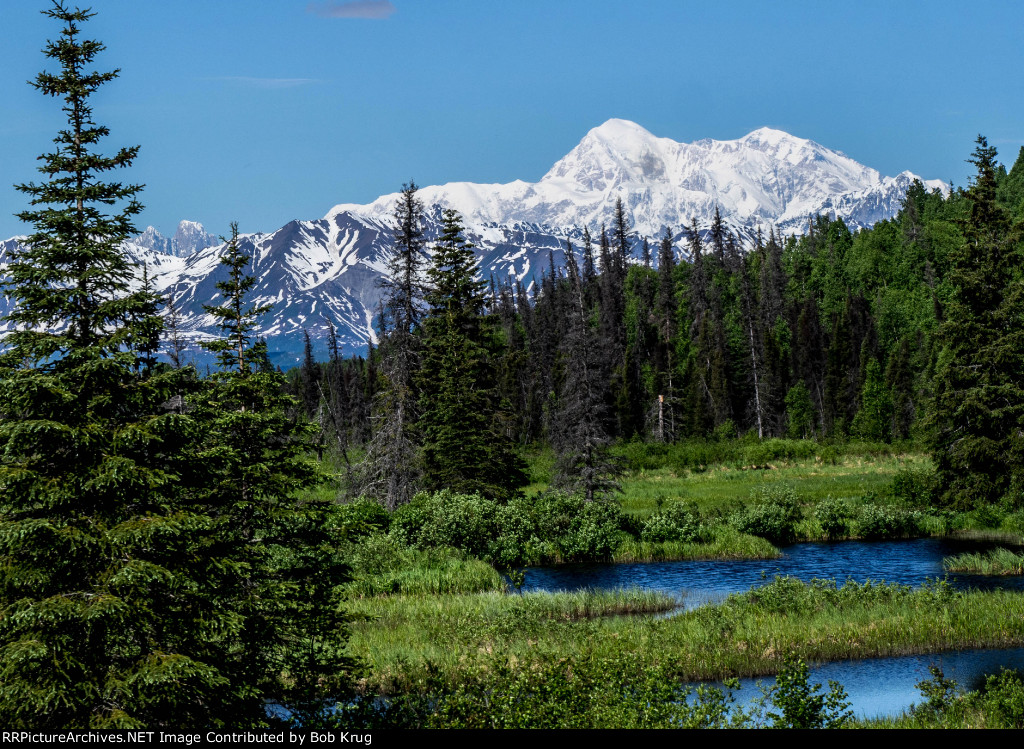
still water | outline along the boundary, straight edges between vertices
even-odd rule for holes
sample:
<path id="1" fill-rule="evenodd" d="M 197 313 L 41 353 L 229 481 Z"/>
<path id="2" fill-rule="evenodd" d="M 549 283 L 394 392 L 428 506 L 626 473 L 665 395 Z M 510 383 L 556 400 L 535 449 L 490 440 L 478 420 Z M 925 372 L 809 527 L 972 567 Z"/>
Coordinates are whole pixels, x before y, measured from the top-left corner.
<path id="1" fill-rule="evenodd" d="M 1024 648 L 1011 649 L 977 650 L 827 663 L 809 667 L 809 679 L 812 684 L 820 683 L 827 692 L 829 680 L 842 684 L 847 693 L 855 718 L 877 718 L 887 716 L 897 716 L 915 703 L 925 701 L 915 684 L 931 678 L 929 667 L 934 665 L 942 670 L 945 678 L 955 680 L 963 691 L 982 687 L 986 675 L 998 673 L 1001 668 L 1024 670 Z M 765 686 L 775 684 L 772 677 L 740 679 L 741 688 L 733 693 L 737 707 L 749 708 L 752 702 L 762 694 L 758 683 L 763 682 Z"/>
<path id="2" fill-rule="evenodd" d="M 586 564 L 528 568 L 523 591 L 638 588 L 661 591 L 677 597 L 685 609 L 720 600 L 731 593 L 743 592 L 771 581 L 777 575 L 790 576 L 806 581 L 813 579 L 835 579 L 839 585 L 849 579 L 862 583 L 868 580 L 920 586 L 927 580 L 946 576 L 942 567 L 942 557 L 991 547 L 972 542 L 949 539 L 924 538 L 904 541 L 874 542 L 801 543 L 782 548 L 782 557 L 774 560 L 678 561 L 672 562 Z M 957 574 L 948 576 L 949 583 L 958 588 L 1024 590 L 1024 576 L 993 577 Z"/>
<path id="3" fill-rule="evenodd" d="M 731 593 L 743 592 L 770 582 L 777 574 L 805 580 L 822 579 L 887 582 L 919 587 L 930 579 L 946 577 L 941 564 L 943 557 L 992 547 L 988 544 L 949 539 L 926 538 L 905 541 L 871 542 L 805 543 L 784 547 L 780 559 L 753 561 L 687 561 L 648 563 L 594 564 L 531 568 L 527 571 L 523 591 L 640 588 L 662 591 L 678 598 L 682 609 L 688 609 L 722 600 Z M 974 650 L 949 653 L 826 663 L 811 667 L 810 678 L 815 683 L 839 682 L 847 691 L 854 713 L 859 717 L 895 716 L 922 698 L 915 684 L 930 677 L 929 666 L 936 665 L 967 690 L 979 687 L 985 674 L 997 673 L 1001 667 L 1024 669 L 1024 648 L 999 650 Z M 950 584 L 959 589 L 1007 589 L 1024 591 L 1024 576 L 993 577 L 959 574 L 947 576 Z M 739 704 L 747 705 L 760 694 L 756 679 L 744 679 L 736 695 Z"/>

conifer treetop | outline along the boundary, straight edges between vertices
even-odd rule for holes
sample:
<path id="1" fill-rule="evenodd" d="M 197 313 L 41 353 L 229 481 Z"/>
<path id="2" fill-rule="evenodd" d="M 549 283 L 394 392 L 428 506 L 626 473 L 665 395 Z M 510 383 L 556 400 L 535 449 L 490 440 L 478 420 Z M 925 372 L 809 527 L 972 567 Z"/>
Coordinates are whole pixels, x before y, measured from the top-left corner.
<path id="1" fill-rule="evenodd" d="M 58 0 L 44 14 L 65 23 L 60 38 L 44 47 L 45 56 L 60 63 L 60 73 L 41 72 L 32 85 L 46 96 L 63 99 L 67 124 L 54 139 L 55 149 L 40 156 L 38 170 L 46 180 L 16 185 L 16 189 L 29 196 L 31 209 L 17 215 L 35 228 L 13 257 L 3 289 L 17 304 L 6 319 L 17 329 L 4 340 L 16 361 L 42 361 L 75 349 L 97 345 L 108 354 L 131 346 L 131 322 L 152 316 L 157 299 L 148 290 L 131 294 L 130 285 L 139 272 L 121 251 L 122 242 L 137 232 L 132 220 L 143 208 L 136 198 L 143 185 L 102 180 L 103 173 L 130 166 L 140 150 L 138 146 L 124 147 L 108 157 L 95 148 L 110 130 L 94 122 L 89 97 L 104 84 L 116 78 L 119 71 L 90 71 L 92 61 L 105 46 L 97 41 L 80 39 L 80 24 L 95 15 L 89 11 L 70 10 Z M 120 210 L 111 214 L 108 209 L 122 203 Z"/>

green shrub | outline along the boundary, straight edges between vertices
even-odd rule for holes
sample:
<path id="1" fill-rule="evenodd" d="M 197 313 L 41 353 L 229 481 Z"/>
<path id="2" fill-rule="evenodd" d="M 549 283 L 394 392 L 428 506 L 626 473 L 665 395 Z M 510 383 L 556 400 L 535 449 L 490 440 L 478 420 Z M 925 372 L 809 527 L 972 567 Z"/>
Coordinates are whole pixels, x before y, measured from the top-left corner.
<path id="1" fill-rule="evenodd" d="M 982 689 L 970 695 L 969 701 L 986 716 L 986 724 L 992 727 L 1017 729 L 1024 728 L 1024 683 L 1019 672 L 1011 670 L 1003 669 L 999 674 L 988 676 Z"/>
<path id="2" fill-rule="evenodd" d="M 776 544 L 792 543 L 796 536 L 796 527 L 801 518 L 801 513 L 797 496 L 791 487 L 783 485 L 765 485 L 751 494 L 753 504 L 733 516 L 731 522 L 740 532 L 762 537 Z"/>
<path id="3" fill-rule="evenodd" d="M 617 503 L 610 501 L 599 501 L 587 502 L 581 495 L 570 495 L 563 492 L 550 492 L 536 498 L 534 508 L 539 537 L 553 546 L 556 553 L 563 561 L 580 561 L 609 559 L 620 541 L 622 518 L 622 511 Z"/>
<path id="4" fill-rule="evenodd" d="M 446 489 L 435 493 L 420 493 L 409 503 L 399 508 L 392 517 L 392 524 L 410 545 L 422 548 L 450 547 L 459 549 L 473 556 L 484 557 L 492 540 L 497 536 L 496 515 L 496 503 L 477 494 L 456 494 Z"/>
<path id="5" fill-rule="evenodd" d="M 915 507 L 925 507 L 931 505 L 935 495 L 936 481 L 934 472 L 927 470 L 904 469 L 895 474 L 889 488 L 889 492 L 894 499 Z"/>
<path id="6" fill-rule="evenodd" d="M 352 545 L 346 559 L 351 568 L 354 577 L 383 574 L 411 563 L 412 552 L 400 536 L 394 534 L 374 533 L 363 538 L 356 544 Z"/>
<path id="7" fill-rule="evenodd" d="M 815 510 L 815 518 L 820 525 L 827 539 L 835 539 L 842 538 L 848 535 L 851 521 L 854 515 L 853 508 L 845 500 L 829 497 L 820 502 Z"/>
<path id="8" fill-rule="evenodd" d="M 812 729 L 827 729 L 840 728 L 849 723 L 853 718 L 846 692 L 840 684 L 829 680 L 829 692 L 821 692 L 821 684 L 810 684 L 808 668 L 804 661 L 790 655 L 785 658 L 783 669 L 776 675 L 776 684 L 766 691 L 772 706 L 782 712 L 768 712 L 767 717 L 772 719 L 772 728 Z"/>
<path id="9" fill-rule="evenodd" d="M 349 503 L 337 506 L 336 515 L 339 524 L 347 533 L 347 537 L 352 539 L 375 533 L 388 532 L 391 520 L 391 516 L 381 505 L 369 499 L 359 498 Z"/>
<path id="10" fill-rule="evenodd" d="M 670 447 L 667 443 L 632 441 L 621 445 L 613 450 L 614 454 L 622 458 L 627 470 L 634 471 L 657 470 L 665 465 Z"/>
<path id="11" fill-rule="evenodd" d="M 764 466 L 774 462 L 801 460 L 813 458 L 817 452 L 818 446 L 816 442 L 809 440 L 781 439 L 774 438 L 764 440 L 748 446 L 744 449 L 741 461 L 744 465 Z"/>
<path id="12" fill-rule="evenodd" d="M 660 511 L 648 517 L 644 523 L 640 535 L 641 540 L 648 542 L 659 542 L 674 541 L 692 543 L 705 540 L 707 533 L 699 512 L 693 503 L 685 502 L 676 502 L 667 506 Z"/>
<path id="13" fill-rule="evenodd" d="M 882 540 L 911 537 L 920 534 L 922 518 L 921 512 L 909 511 L 901 507 L 878 505 L 867 505 L 862 509 L 856 524 L 856 535 L 863 539 L 870 540 Z"/>
<path id="14" fill-rule="evenodd" d="M 538 535 L 538 529 L 533 502 L 524 498 L 517 498 L 507 505 L 497 507 L 495 511 L 495 521 L 498 534 L 488 546 L 488 558 L 498 568 L 504 570 L 541 563 L 554 555 L 554 546 L 549 542 L 541 540 Z"/>

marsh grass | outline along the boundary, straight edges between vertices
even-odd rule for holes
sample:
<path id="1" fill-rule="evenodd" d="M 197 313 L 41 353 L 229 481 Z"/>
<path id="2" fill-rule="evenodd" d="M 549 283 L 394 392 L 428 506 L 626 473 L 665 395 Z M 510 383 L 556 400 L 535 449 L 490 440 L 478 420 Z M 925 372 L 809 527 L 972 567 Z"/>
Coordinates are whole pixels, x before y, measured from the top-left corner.
<path id="1" fill-rule="evenodd" d="M 659 498 L 663 503 L 678 497 L 694 502 L 704 511 L 728 511 L 739 504 L 745 503 L 753 492 L 774 484 L 789 484 L 797 490 L 805 504 L 812 506 L 831 496 L 836 499 L 854 499 L 884 492 L 896 474 L 908 468 L 925 469 L 931 466 L 930 459 L 923 455 L 913 453 L 903 455 L 881 456 L 851 456 L 838 459 L 834 465 L 813 458 L 779 463 L 766 470 L 753 470 L 725 465 L 712 466 L 700 473 L 677 474 L 669 468 L 634 472 L 622 479 L 623 493 L 620 498 L 624 510 L 642 517 L 657 511 Z"/>
<path id="2" fill-rule="evenodd" d="M 722 525 L 713 528 L 713 538 L 707 541 L 689 543 L 668 541 L 664 542 L 647 542 L 635 539 L 629 539 L 622 542 L 613 556 L 613 562 L 652 562 L 686 560 L 733 559 L 773 559 L 781 556 L 781 552 L 766 539 L 742 533 L 731 527 Z"/>
<path id="3" fill-rule="evenodd" d="M 462 675 L 496 659 L 517 668 L 529 668 L 544 658 L 616 659 L 628 653 L 685 681 L 714 680 L 734 676 L 757 676 L 775 673 L 788 653 L 812 662 L 880 657 L 982 647 L 1010 647 L 1024 644 L 1024 597 L 1007 592 L 958 592 L 941 583 L 917 590 L 895 585 L 816 582 L 809 585 L 784 577 L 749 593 L 732 596 L 721 604 L 662 618 L 611 615 L 670 608 L 671 598 L 636 591 L 609 593 L 448 596 L 399 596 L 353 601 L 353 611 L 365 619 L 353 624 L 349 651 L 370 666 L 368 690 L 413 690 L 430 672 L 457 683 Z"/>
<path id="4" fill-rule="evenodd" d="M 506 588 L 505 579 L 490 564 L 453 549 L 445 548 L 423 550 L 413 549 L 395 542 L 392 537 L 377 533 L 352 546 L 347 557 L 353 571 L 353 579 L 345 585 L 349 597 L 369 597 L 400 594 L 425 595 L 464 594 L 489 591 L 502 593 Z"/>
<path id="5" fill-rule="evenodd" d="M 983 553 L 966 553 L 943 559 L 943 568 L 948 572 L 970 573 L 984 575 L 1017 575 L 1024 574 L 1024 553 L 1017 553 L 1005 548 L 999 548 Z"/>

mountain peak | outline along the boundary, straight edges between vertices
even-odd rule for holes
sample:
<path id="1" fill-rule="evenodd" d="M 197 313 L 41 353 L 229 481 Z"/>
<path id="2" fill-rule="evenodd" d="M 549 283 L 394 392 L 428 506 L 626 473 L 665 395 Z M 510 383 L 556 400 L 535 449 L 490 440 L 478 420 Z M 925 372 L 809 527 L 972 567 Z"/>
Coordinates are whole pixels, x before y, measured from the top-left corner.
<path id="1" fill-rule="evenodd" d="M 589 131 L 583 140 L 594 138 L 604 141 L 618 141 L 634 139 L 646 140 L 656 138 L 653 134 L 635 122 L 628 120 L 616 118 L 611 118 Z"/>
<path id="2" fill-rule="evenodd" d="M 785 141 L 791 141 L 807 143 L 806 139 L 796 137 L 785 131 L 765 126 L 752 131 L 745 136 L 739 139 L 741 142 L 750 143 L 761 143 L 771 145 L 777 145 Z"/>

